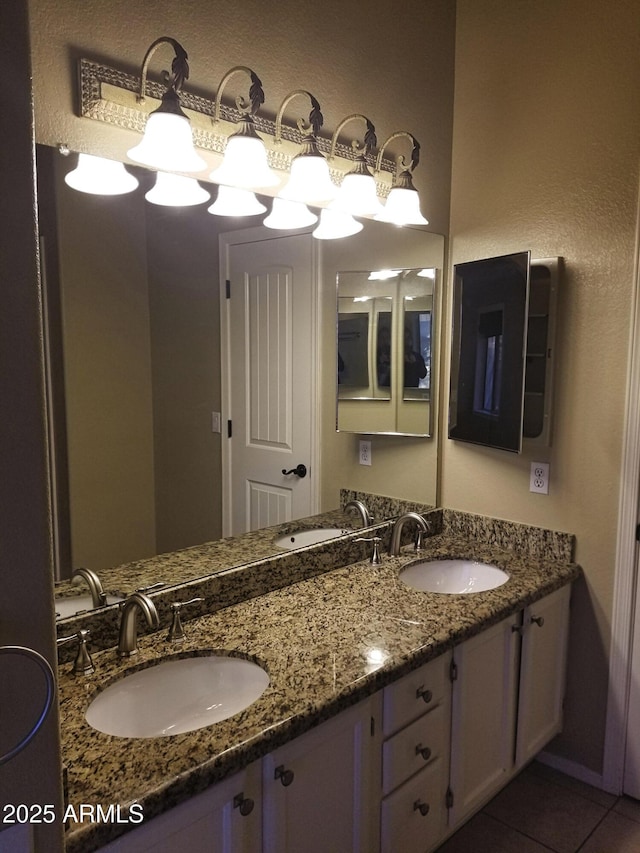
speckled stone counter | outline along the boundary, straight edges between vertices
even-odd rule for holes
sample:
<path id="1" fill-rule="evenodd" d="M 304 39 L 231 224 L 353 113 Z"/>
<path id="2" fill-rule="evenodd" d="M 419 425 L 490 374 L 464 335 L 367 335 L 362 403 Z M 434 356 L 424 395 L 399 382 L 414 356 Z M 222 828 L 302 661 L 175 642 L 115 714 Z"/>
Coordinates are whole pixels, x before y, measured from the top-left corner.
<path id="1" fill-rule="evenodd" d="M 68 771 L 68 803 L 141 803 L 147 820 L 177 804 L 381 688 L 421 664 L 579 576 L 580 568 L 571 561 L 572 537 L 550 543 L 537 554 L 535 544 L 546 537 L 542 530 L 528 541 L 526 533 L 518 540 L 525 550 L 518 552 L 497 544 L 489 528 L 478 528 L 477 517 L 454 515 L 442 533 L 427 539 L 421 556 L 472 558 L 493 563 L 509 572 L 509 580 L 496 590 L 470 595 L 443 595 L 413 591 L 398 579 L 399 568 L 416 558 L 411 550 L 374 568 L 367 561 L 330 571 L 234 605 L 186 623 L 187 642 L 175 649 L 165 641 L 165 630 L 152 635 L 140 634 L 138 658 L 121 663 L 112 649 L 94 655 L 97 672 L 88 678 L 74 678 L 64 665 L 59 683 L 64 761 Z M 194 732 L 165 738 L 127 739 L 101 734 L 84 722 L 84 711 L 95 693 L 123 674 L 172 655 L 227 651 L 258 661 L 269 673 L 270 685 L 259 700 L 235 717 Z M 68 830 L 67 853 L 90 853 L 128 828 L 117 824 L 72 825 Z M 368 650 L 383 650 L 385 659 L 376 669 L 367 659 Z M 473 531 L 472 537 L 452 532 L 456 529 Z"/>

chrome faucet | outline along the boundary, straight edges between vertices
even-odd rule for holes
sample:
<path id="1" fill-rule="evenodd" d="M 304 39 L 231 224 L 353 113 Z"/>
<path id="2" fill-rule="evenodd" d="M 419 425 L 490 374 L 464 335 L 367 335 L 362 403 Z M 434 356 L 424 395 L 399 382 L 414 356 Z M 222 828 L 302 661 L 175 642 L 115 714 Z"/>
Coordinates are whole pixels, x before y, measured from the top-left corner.
<path id="1" fill-rule="evenodd" d="M 351 510 L 356 510 L 360 516 L 362 525 L 363 528 L 369 526 L 373 523 L 373 519 L 363 502 L 359 500 L 351 500 L 345 505 L 344 510 L 345 514 Z"/>
<path id="2" fill-rule="evenodd" d="M 422 547 L 422 533 L 428 533 L 428 527 L 424 519 L 416 512 L 411 511 L 404 514 L 398 518 L 395 522 L 392 532 L 389 549 L 390 556 L 397 556 L 400 550 L 401 538 L 403 527 L 407 521 L 414 521 L 418 526 L 418 531 L 415 544 L 415 550 L 420 550 Z"/>
<path id="3" fill-rule="evenodd" d="M 146 594 L 139 592 L 133 592 L 121 606 L 122 613 L 119 636 L 118 653 L 119 657 L 129 657 L 137 654 L 137 618 L 140 611 L 144 614 L 148 627 L 156 630 L 159 626 L 159 617 L 154 602 Z"/>
<path id="4" fill-rule="evenodd" d="M 73 571 L 71 577 L 71 581 L 74 582 L 78 579 L 83 579 L 87 584 L 91 593 L 92 598 L 93 608 L 105 607 L 107 600 L 106 594 L 103 590 L 102 585 L 97 575 L 93 570 L 84 568 L 78 568 Z"/>

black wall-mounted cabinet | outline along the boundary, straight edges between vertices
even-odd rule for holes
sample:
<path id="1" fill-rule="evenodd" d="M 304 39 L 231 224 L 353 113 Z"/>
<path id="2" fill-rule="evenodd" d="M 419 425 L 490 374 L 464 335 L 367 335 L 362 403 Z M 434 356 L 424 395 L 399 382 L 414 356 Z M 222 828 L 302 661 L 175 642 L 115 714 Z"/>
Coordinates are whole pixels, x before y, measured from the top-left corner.
<path id="1" fill-rule="evenodd" d="M 550 443 L 550 432 L 555 314 L 559 259 L 531 260 L 529 251 L 458 264 L 454 268 L 454 303 L 449 420 L 449 438 L 516 452 L 521 452 L 523 440 L 544 444 Z"/>

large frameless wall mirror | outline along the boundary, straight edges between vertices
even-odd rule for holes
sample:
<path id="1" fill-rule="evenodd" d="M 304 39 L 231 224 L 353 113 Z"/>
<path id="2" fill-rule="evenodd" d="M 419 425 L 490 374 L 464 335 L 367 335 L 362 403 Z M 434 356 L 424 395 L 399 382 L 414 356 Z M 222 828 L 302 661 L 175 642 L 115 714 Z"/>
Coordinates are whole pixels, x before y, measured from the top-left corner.
<path id="1" fill-rule="evenodd" d="M 418 268 L 339 272 L 337 278 L 337 430 L 348 432 L 419 436 L 430 436 L 432 431 L 432 334 L 435 327 L 434 318 L 436 286 L 439 271 L 431 267 Z"/>
<path id="2" fill-rule="evenodd" d="M 127 563 L 133 587 L 137 568 L 144 576 L 146 558 L 215 540 L 222 536 L 221 447 L 228 430 L 214 431 L 211 413 L 221 409 L 221 371 L 227 363 L 220 335 L 220 235 L 246 227 L 254 231 L 261 219 L 208 215 L 202 204 L 180 208 L 150 204 L 144 199 L 154 175 L 138 167 L 129 167 L 141 183 L 136 192 L 110 197 L 78 192 L 64 182 L 76 159 L 62 157 L 55 149 L 38 146 L 39 221 L 46 292 L 49 388 L 53 427 L 50 447 L 57 518 L 56 543 L 61 579 L 80 566 L 98 571 Z M 442 269 L 444 237 L 416 228 L 401 228 L 367 219 L 361 232 L 345 239 L 317 241 L 317 277 L 325 309 L 315 315 L 313 333 L 335 349 L 335 285 L 337 270 L 363 268 L 364 259 L 390 267 L 401 258 L 410 266 L 422 263 Z M 332 369 L 310 414 L 315 424 L 322 422 L 322 403 L 330 407 L 333 420 L 334 374 Z M 389 495 L 403 497 L 402 472 L 385 484 Z M 177 583 L 169 570 L 159 580 Z M 184 560 L 178 579 L 184 580 Z"/>

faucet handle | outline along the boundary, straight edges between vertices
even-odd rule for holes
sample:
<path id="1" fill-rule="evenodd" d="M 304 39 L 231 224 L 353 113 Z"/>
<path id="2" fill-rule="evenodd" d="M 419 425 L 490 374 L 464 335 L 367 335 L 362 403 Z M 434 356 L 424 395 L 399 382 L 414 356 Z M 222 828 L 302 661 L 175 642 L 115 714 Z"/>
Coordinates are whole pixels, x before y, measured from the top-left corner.
<path id="1" fill-rule="evenodd" d="M 147 586 L 141 587 L 136 589 L 135 592 L 145 594 L 148 592 L 164 587 L 166 585 L 164 581 L 160 581 L 153 584 Z"/>
<path id="2" fill-rule="evenodd" d="M 167 640 L 173 642 L 183 642 L 185 638 L 184 630 L 182 624 L 180 616 L 180 610 L 184 607 L 205 600 L 201 597 L 197 597 L 183 602 L 175 602 L 171 604 L 172 618 L 171 626 L 167 635 Z"/>
<path id="3" fill-rule="evenodd" d="M 365 538 L 366 537 L 360 537 L 354 540 L 357 542 L 373 542 L 373 551 L 369 562 L 373 565 L 380 565 L 382 561 L 381 559 L 380 550 L 381 537 L 377 536 Z"/>
<path id="4" fill-rule="evenodd" d="M 87 639 L 91 633 L 88 629 L 81 629 L 75 634 L 57 639 L 57 646 L 61 646 L 76 640 L 78 641 L 78 649 L 73 667 L 74 674 L 87 676 L 95 672 L 95 667 L 87 646 Z"/>

